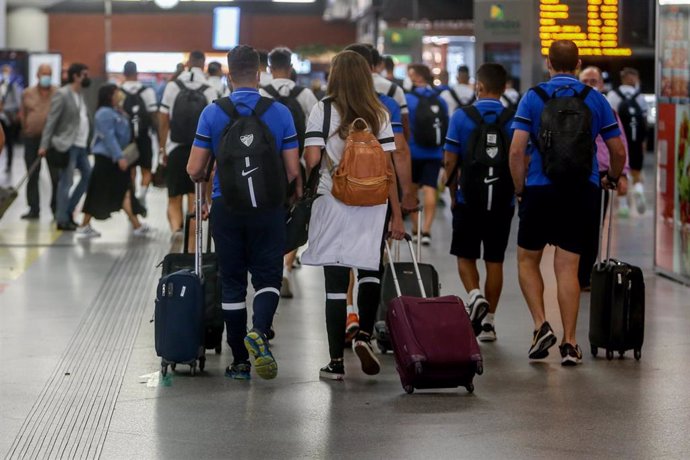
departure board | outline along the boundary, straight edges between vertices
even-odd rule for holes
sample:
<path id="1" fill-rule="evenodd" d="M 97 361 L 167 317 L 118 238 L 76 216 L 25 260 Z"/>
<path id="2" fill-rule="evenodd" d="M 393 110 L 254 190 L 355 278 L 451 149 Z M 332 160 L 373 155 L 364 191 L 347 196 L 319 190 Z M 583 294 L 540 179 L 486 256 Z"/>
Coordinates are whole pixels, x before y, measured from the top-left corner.
<path id="1" fill-rule="evenodd" d="M 581 56 L 631 56 L 632 49 L 619 46 L 619 29 L 620 25 L 619 0 L 540 0 L 539 21 L 539 30 L 542 54 L 547 55 L 552 41 L 565 39 L 574 41 L 578 46 Z"/>

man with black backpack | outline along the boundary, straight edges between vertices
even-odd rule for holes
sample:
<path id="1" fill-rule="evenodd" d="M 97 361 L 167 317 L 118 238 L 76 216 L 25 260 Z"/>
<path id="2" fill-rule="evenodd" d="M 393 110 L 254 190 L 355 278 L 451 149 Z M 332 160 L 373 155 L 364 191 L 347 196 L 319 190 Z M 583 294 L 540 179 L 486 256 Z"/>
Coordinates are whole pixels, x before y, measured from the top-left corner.
<path id="1" fill-rule="evenodd" d="M 195 135 L 196 127 L 200 116 L 205 107 L 218 97 L 216 90 L 209 84 L 204 73 L 205 55 L 199 51 L 193 51 L 190 55 L 186 70 L 166 85 L 160 107 L 159 128 L 160 162 L 167 166 L 166 184 L 168 189 L 168 220 L 174 235 L 181 235 L 183 226 L 183 196 L 187 195 L 188 211 L 192 212 L 194 205 L 194 185 L 185 170 Z"/>
<path id="2" fill-rule="evenodd" d="M 412 171 L 413 193 L 415 197 L 419 188 L 423 189 L 424 220 L 422 228 L 421 244 L 427 246 L 431 244 L 431 228 L 435 214 L 437 199 L 436 193 L 440 171 L 443 159 L 443 147 L 448 126 L 448 108 L 446 103 L 432 87 L 432 77 L 430 69 L 422 64 L 413 64 L 408 69 L 408 74 L 414 86 L 413 90 L 406 94 L 407 102 L 410 112 L 410 124 L 412 133 L 409 143 L 412 160 Z M 417 217 L 415 212 L 412 216 L 413 226 L 417 226 Z"/>
<path id="3" fill-rule="evenodd" d="M 469 296 L 467 306 L 474 330 L 480 341 L 496 341 L 494 319 L 503 284 L 503 261 L 509 238 L 515 203 L 513 184 L 509 166 L 509 151 L 512 134 L 511 126 L 515 112 L 504 108 L 499 99 L 505 88 L 507 73 L 500 64 L 488 63 L 482 65 L 477 72 L 477 89 L 478 99 L 473 105 L 457 111 L 451 119 L 445 145 L 445 169 L 449 177 L 448 183 L 453 211 L 453 233 L 451 253 L 457 257 L 460 278 Z M 485 297 L 480 287 L 480 278 L 476 262 L 482 254 L 486 266 Z"/>
<path id="4" fill-rule="evenodd" d="M 639 72 L 635 69 L 627 67 L 620 71 L 621 85 L 607 94 L 607 98 L 611 106 L 619 115 L 624 128 L 629 150 L 629 158 L 633 187 L 633 196 L 638 213 L 643 215 L 646 210 L 646 202 L 644 192 L 642 172 L 644 153 L 646 148 L 645 141 L 647 130 L 647 118 L 648 106 L 639 88 Z"/>
<path id="5" fill-rule="evenodd" d="M 557 293 L 564 333 L 560 348 L 562 366 L 573 366 L 581 362 L 582 352 L 577 342 L 576 329 L 580 298 L 578 275 L 579 260 L 590 236 L 587 230 L 594 209 L 600 201 L 600 184 L 607 188 L 615 189 L 625 163 L 625 151 L 616 119 L 605 98 L 598 92 L 578 81 L 576 77 L 581 64 L 577 44 L 568 40 L 558 40 L 550 46 L 547 63 L 551 79 L 529 90 L 520 102 L 513 126 L 515 130 L 510 150 L 510 167 L 519 204 L 518 261 L 520 285 L 533 318 L 535 330 L 528 355 L 530 359 L 544 359 L 557 339 L 545 316 L 544 285 L 540 265 L 544 249 L 547 244 L 555 245 L 554 268 L 557 284 Z M 609 149 L 611 158 L 609 170 L 604 178 L 600 180 L 596 156 L 595 140 L 600 134 Z"/>
<path id="6" fill-rule="evenodd" d="M 271 83 L 260 89 L 260 94 L 265 97 L 269 97 L 278 101 L 288 108 L 293 118 L 298 137 L 300 156 L 303 152 L 307 118 L 318 101 L 316 97 L 310 89 L 298 85 L 289 78 L 293 69 L 292 62 L 292 53 L 290 49 L 283 47 L 272 49 L 268 57 L 272 78 Z M 296 250 L 286 255 L 281 292 L 281 296 L 285 298 L 292 298 L 293 296 L 290 286 L 292 269 L 296 256 Z"/>
<path id="7" fill-rule="evenodd" d="M 125 80 L 120 87 L 125 96 L 123 108 L 129 116 L 132 129 L 132 139 L 136 144 L 139 151 L 139 159 L 133 164 L 132 173 L 134 177 L 137 165 L 141 170 L 141 189 L 137 198 L 142 206 L 146 208 L 146 196 L 152 180 L 152 165 L 153 151 L 151 135 L 151 130 L 156 127 L 158 106 L 155 91 L 152 87 L 144 86 L 139 80 L 136 62 L 129 61 L 125 63 L 123 72 Z"/>
<path id="8" fill-rule="evenodd" d="M 287 185 L 299 176 L 299 156 L 297 136 L 290 112 L 286 107 L 269 98 L 261 97 L 258 91 L 259 69 L 259 55 L 252 47 L 241 45 L 228 52 L 229 75 L 234 90 L 230 97 L 220 99 L 206 108 L 200 118 L 187 169 L 192 179 L 197 182 L 205 181 L 212 161 L 216 161 L 216 172 L 213 182 L 211 215 L 213 237 L 219 262 L 222 286 L 222 305 L 228 339 L 234 360 L 225 372 L 229 378 L 245 380 L 250 378 L 249 355 L 253 356 L 256 373 L 265 380 L 277 376 L 277 366 L 267 339 L 279 301 L 282 276 L 283 254 L 286 243 L 285 208 Z M 247 333 L 247 309 L 246 302 L 248 273 L 254 288 L 252 329 Z M 298 185 L 296 195 L 302 195 Z"/>

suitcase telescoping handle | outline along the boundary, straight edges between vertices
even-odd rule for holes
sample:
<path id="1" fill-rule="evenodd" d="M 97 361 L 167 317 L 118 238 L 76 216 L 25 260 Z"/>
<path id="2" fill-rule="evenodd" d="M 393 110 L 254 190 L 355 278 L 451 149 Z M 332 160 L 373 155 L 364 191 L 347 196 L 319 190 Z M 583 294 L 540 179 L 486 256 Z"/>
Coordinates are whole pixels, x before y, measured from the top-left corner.
<path id="1" fill-rule="evenodd" d="M 405 234 L 405 240 L 408 245 L 412 259 L 416 277 L 420 288 L 421 297 L 426 298 L 427 296 L 423 283 L 417 260 L 412 242 L 412 238 L 409 234 Z M 386 251 L 388 256 L 394 283 L 397 295 L 402 297 L 402 294 L 393 257 L 388 239 L 386 237 L 385 242 Z"/>
<path id="2" fill-rule="evenodd" d="M 609 205 L 613 207 L 613 191 L 608 189 L 602 188 L 601 199 L 600 224 L 599 241 L 599 250 L 597 254 L 597 266 L 602 262 L 602 254 L 604 250 L 603 245 L 603 239 L 606 211 L 605 207 L 606 201 L 606 195 L 609 194 Z M 612 220 L 610 217 L 608 221 L 607 231 L 606 258 L 603 260 L 609 260 L 610 258 L 612 238 Z"/>
<path id="3" fill-rule="evenodd" d="M 197 276 L 202 277 L 202 242 L 203 238 L 202 231 L 202 216 L 203 194 L 203 186 L 201 182 L 195 182 L 195 218 L 196 222 L 195 229 L 195 272 Z M 185 240 L 185 246 L 187 243 Z"/>

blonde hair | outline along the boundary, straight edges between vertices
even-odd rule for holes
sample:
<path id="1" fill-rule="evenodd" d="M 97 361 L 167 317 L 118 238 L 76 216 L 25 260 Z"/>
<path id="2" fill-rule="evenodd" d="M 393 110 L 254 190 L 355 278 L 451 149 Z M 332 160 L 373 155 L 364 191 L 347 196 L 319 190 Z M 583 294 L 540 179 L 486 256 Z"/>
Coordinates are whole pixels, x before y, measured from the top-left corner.
<path id="1" fill-rule="evenodd" d="M 350 124 L 357 118 L 362 118 L 367 122 L 375 135 L 379 133 L 386 121 L 387 111 L 378 98 L 374 87 L 370 66 L 362 56 L 352 51 L 343 51 L 334 57 L 331 64 L 331 70 L 328 81 L 327 95 L 332 98 L 333 103 L 341 117 L 341 124 L 338 129 L 337 133 L 343 140 L 348 136 Z"/>

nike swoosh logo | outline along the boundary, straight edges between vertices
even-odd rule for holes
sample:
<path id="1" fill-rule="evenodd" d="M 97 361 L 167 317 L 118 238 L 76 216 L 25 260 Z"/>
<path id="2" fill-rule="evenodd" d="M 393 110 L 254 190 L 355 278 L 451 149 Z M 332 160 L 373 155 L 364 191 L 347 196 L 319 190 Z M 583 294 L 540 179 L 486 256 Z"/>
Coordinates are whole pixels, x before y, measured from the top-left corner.
<path id="1" fill-rule="evenodd" d="M 243 170 L 241 173 L 243 177 L 245 177 L 255 171 L 259 169 L 260 168 L 256 167 L 250 170 L 246 171 Z"/>
<path id="2" fill-rule="evenodd" d="M 495 178 L 485 178 L 484 181 L 485 184 L 490 184 L 495 182 L 499 180 L 499 178 L 497 177 Z"/>

